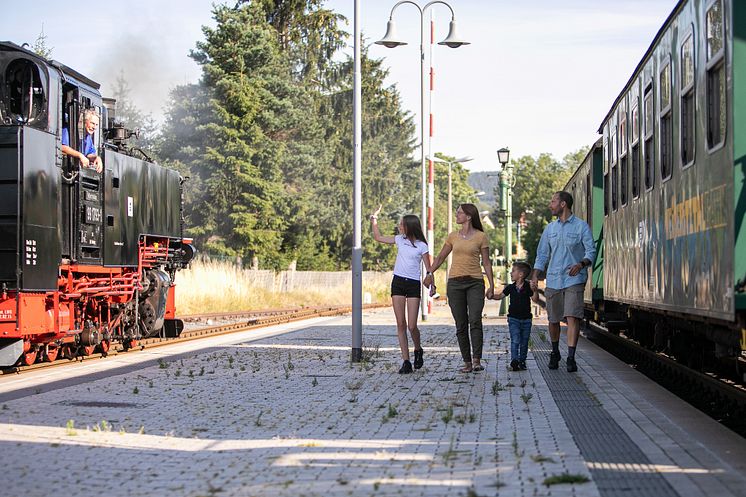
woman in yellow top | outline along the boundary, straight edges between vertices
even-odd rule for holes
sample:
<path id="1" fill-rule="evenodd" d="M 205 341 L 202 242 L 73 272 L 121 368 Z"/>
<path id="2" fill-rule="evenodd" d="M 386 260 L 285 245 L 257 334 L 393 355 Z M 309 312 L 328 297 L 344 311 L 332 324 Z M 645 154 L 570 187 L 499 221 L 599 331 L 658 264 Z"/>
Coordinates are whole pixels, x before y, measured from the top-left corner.
<path id="1" fill-rule="evenodd" d="M 431 268 L 423 283 L 434 291 L 432 272 L 436 271 L 446 259 L 449 253 L 453 253 L 452 263 L 449 271 L 447 289 L 448 302 L 455 322 L 457 339 L 465 366 L 460 371 L 465 373 L 481 371 L 485 368 L 481 364 L 483 344 L 482 314 L 485 298 L 492 298 L 494 291 L 493 273 L 489 257 L 488 239 L 483 229 L 477 208 L 472 204 L 461 204 L 456 212 L 456 223 L 462 225 L 460 229 L 449 234 L 441 251 L 432 263 Z M 485 293 L 485 285 L 482 273 L 482 265 L 489 285 Z"/>

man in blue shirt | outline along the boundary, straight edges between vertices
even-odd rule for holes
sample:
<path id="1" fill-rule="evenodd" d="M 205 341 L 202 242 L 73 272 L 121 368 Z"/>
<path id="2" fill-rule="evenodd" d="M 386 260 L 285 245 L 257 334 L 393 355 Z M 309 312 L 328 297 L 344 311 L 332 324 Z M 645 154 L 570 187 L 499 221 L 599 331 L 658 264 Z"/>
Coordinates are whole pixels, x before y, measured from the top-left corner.
<path id="1" fill-rule="evenodd" d="M 567 192 L 561 191 L 554 194 L 549 206 L 553 216 L 557 216 L 557 220 L 551 223 L 545 228 L 539 243 L 531 281 L 532 290 L 537 288 L 539 272 L 546 272 L 546 286 L 545 293 L 552 350 L 548 367 L 557 370 L 561 358 L 559 351 L 560 322 L 564 317 L 567 322 L 567 341 L 568 347 L 567 372 L 577 372 L 575 352 L 579 335 L 580 323 L 584 316 L 583 301 L 584 290 L 587 279 L 587 269 L 593 262 L 596 252 L 591 230 L 587 223 L 572 214 L 573 197 Z"/>
<path id="2" fill-rule="evenodd" d="M 83 140 L 83 152 L 80 152 L 70 146 L 69 129 L 65 127 L 62 130 L 61 141 L 63 154 L 78 158 L 82 167 L 89 168 L 87 167 L 95 168 L 99 174 L 103 169 L 101 159 L 98 155 L 96 150 L 94 136 L 95 138 L 95 132 L 99 125 L 99 117 L 94 109 L 86 109 L 84 112 L 84 127 L 86 132 L 86 136 Z"/>

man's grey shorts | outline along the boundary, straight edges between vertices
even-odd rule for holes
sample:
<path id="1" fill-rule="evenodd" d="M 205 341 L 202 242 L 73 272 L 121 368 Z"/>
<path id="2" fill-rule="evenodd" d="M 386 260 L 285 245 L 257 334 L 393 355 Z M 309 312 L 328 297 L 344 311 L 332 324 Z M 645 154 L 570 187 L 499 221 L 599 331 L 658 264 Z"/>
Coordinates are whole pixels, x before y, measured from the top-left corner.
<path id="1" fill-rule="evenodd" d="M 546 307 L 549 323 L 558 323 L 565 317 L 570 316 L 582 319 L 584 316 L 584 295 L 585 283 L 562 289 L 558 289 L 546 288 L 544 293 L 546 298 Z"/>

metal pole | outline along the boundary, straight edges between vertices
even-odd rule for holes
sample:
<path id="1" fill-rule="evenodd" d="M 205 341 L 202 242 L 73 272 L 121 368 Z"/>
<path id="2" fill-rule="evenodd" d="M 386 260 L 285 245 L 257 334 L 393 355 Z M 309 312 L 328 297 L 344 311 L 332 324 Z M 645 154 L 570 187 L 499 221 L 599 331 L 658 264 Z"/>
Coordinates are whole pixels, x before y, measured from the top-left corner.
<path id="1" fill-rule="evenodd" d="M 352 339 L 351 362 L 360 362 L 362 358 L 362 246 L 361 241 L 362 237 L 361 230 L 361 70 L 360 55 L 361 51 L 360 20 L 360 13 L 359 0 L 354 0 L 354 68 L 353 101 L 353 228 L 352 271 Z"/>
<path id="2" fill-rule="evenodd" d="M 425 68 L 424 39 L 424 24 L 425 20 L 423 12 L 420 10 L 420 75 L 421 79 L 420 86 L 420 99 L 421 109 L 420 113 L 421 123 L 420 127 L 421 135 L 421 216 L 421 222 L 425 222 L 427 218 L 427 196 L 426 192 L 427 186 L 425 148 L 425 98 L 426 94 L 425 85 Z M 421 300 L 420 304 L 422 321 L 426 321 L 428 316 L 428 307 L 427 303 L 429 295 L 423 284 L 421 286 Z"/>
<path id="3" fill-rule="evenodd" d="M 449 235 L 452 231 L 452 218 L 453 214 L 452 201 L 452 164 L 449 160 L 448 165 L 448 176 L 447 205 L 448 213 L 447 228 L 447 232 Z M 448 279 L 452 262 L 452 255 L 450 252 L 447 258 L 446 283 Z M 447 289 L 447 282 L 446 284 Z"/>
<path id="4" fill-rule="evenodd" d="M 433 155 L 434 122 L 433 109 L 434 85 L 433 53 L 434 37 L 434 19 L 432 10 L 430 11 L 429 32 L 430 37 L 429 50 L 429 123 L 429 131 L 428 152 L 427 156 L 431 159 L 428 160 L 428 208 L 427 231 L 427 238 L 429 245 L 429 253 L 430 260 L 431 264 L 435 255 L 434 216 L 434 163 L 432 159 Z M 427 300 L 427 314 L 431 313 L 432 300 L 429 296 L 429 292 L 423 292 Z"/>

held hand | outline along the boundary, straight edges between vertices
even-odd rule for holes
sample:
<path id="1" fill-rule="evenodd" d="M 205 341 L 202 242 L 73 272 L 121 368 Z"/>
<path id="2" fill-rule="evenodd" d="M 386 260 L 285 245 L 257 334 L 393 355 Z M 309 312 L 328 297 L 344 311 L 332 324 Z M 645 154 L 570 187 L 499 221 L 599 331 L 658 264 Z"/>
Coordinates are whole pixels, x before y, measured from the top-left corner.
<path id="1" fill-rule="evenodd" d="M 430 297 L 434 297 L 437 293 L 436 291 L 436 287 L 433 283 L 431 286 L 430 284 L 430 290 L 429 295 Z"/>
<path id="2" fill-rule="evenodd" d="M 575 276 L 581 271 L 584 266 L 580 263 L 578 263 L 570 267 L 569 274 L 571 276 Z"/>
<path id="3" fill-rule="evenodd" d="M 433 279 L 432 275 L 428 275 L 424 278 L 423 283 L 423 284 L 425 287 L 434 288 Z"/>
<path id="4" fill-rule="evenodd" d="M 532 291 L 536 292 L 538 289 L 538 283 L 537 281 L 532 279 L 533 280 L 529 280 L 529 284 Z"/>
<path id="5" fill-rule="evenodd" d="M 486 298 L 489 299 L 493 299 L 494 295 L 494 289 L 493 287 L 489 287 L 486 292 Z"/>

